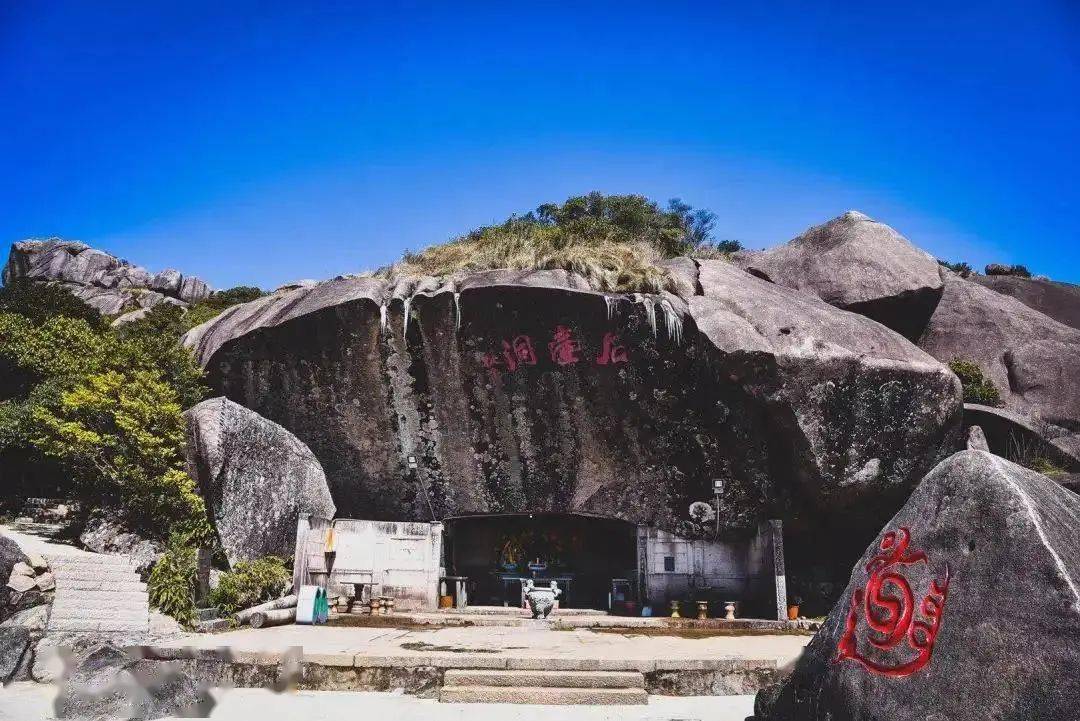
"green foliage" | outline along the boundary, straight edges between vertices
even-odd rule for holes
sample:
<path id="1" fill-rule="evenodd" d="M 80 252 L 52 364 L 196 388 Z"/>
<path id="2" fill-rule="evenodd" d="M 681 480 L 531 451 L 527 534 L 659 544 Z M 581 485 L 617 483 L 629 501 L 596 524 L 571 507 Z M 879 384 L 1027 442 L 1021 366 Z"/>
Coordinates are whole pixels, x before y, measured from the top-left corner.
<path id="1" fill-rule="evenodd" d="M 938 263 L 942 266 L 945 267 L 964 278 L 968 278 L 972 274 L 973 270 L 969 263 L 963 262 L 950 263 L 950 262 L 938 259 Z"/>
<path id="2" fill-rule="evenodd" d="M 162 303 L 154 307 L 141 319 L 124 324 L 121 328 L 121 332 L 126 335 L 137 334 L 147 334 L 167 339 L 176 339 L 192 328 L 214 318 L 229 307 L 254 300 L 265 295 L 262 290 L 248 286 L 238 286 L 230 289 L 215 292 L 205 299 L 186 308 L 166 303 Z"/>
<path id="3" fill-rule="evenodd" d="M 980 367 L 975 363 L 959 359 L 955 359 L 948 364 L 950 369 L 957 375 L 962 383 L 964 402 L 995 406 L 1001 403 L 1000 393 L 991 380 L 987 378 Z"/>
<path id="4" fill-rule="evenodd" d="M 194 595 L 197 582 L 197 549 L 189 537 L 180 533 L 173 533 L 170 537 L 165 551 L 155 564 L 148 580 L 148 594 L 151 607 L 173 618 L 185 626 L 192 626 L 195 620 L 195 608 Z"/>
<path id="5" fill-rule="evenodd" d="M 37 324 L 27 316 L 10 312 L 0 312 L 0 398 L 9 398 L 26 395 L 34 385 L 50 379 L 75 377 L 99 369 L 107 356 L 108 346 L 107 337 L 95 331 L 86 321 L 60 315 Z"/>
<path id="6" fill-rule="evenodd" d="M 210 534 L 204 504 L 183 467 L 184 432 L 182 410 L 205 397 L 202 371 L 175 335 L 166 335 L 153 325 L 115 330 L 64 314 L 42 317 L 0 311 L 0 455 L 0 462 L 15 477 L 39 476 L 35 469 L 60 469 L 67 491 L 112 502 L 125 511 L 132 526 L 152 537 L 163 537 L 172 529 L 181 529 L 199 538 Z"/>
<path id="7" fill-rule="evenodd" d="M 673 288 L 674 283 L 660 263 L 665 258 L 714 250 L 710 238 L 716 217 L 708 211 L 696 210 L 676 199 L 671 200 L 666 209 L 640 195 L 606 195 L 594 192 L 587 195 L 571 197 L 561 204 L 545 204 L 522 216 L 515 215 L 500 224 L 482 227 L 445 244 L 433 246 L 417 254 L 407 253 L 401 262 L 379 272 L 384 275 L 441 275 L 498 268 L 517 269 L 565 269 L 582 275 L 597 289 L 611 291 L 656 291 Z"/>
<path id="8" fill-rule="evenodd" d="M 991 264 L 986 266 L 985 271 L 987 275 L 1012 276 L 1027 278 L 1031 278 L 1032 274 L 1024 265 L 1016 264 L 1009 266 L 998 264 Z"/>
<path id="9" fill-rule="evenodd" d="M 20 278 L 7 285 L 0 288 L 0 313 L 17 313 L 27 318 L 32 324 L 39 325 L 53 318 L 60 317 L 83 321 L 94 330 L 101 331 L 105 329 L 107 324 L 100 314 L 93 308 L 73 295 L 60 285 L 39 282 L 24 278 Z"/>
<path id="10" fill-rule="evenodd" d="M 292 577 L 284 559 L 274 556 L 266 556 L 251 562 L 238 562 L 232 571 L 222 575 L 216 588 L 211 590 L 209 600 L 211 604 L 217 606 L 223 614 L 231 614 L 259 603 L 277 598 Z"/>
<path id="11" fill-rule="evenodd" d="M 35 431 L 31 441 L 39 451 L 63 462 L 83 484 L 83 493 L 115 497 L 127 509 L 130 519 L 137 527 L 151 531 L 167 520 L 201 540 L 209 536 L 205 505 L 184 469 L 185 428 L 176 390 L 155 373 L 143 369 L 125 373 L 110 370 L 88 376 L 60 395 L 59 402 L 35 406 L 31 412 Z"/>

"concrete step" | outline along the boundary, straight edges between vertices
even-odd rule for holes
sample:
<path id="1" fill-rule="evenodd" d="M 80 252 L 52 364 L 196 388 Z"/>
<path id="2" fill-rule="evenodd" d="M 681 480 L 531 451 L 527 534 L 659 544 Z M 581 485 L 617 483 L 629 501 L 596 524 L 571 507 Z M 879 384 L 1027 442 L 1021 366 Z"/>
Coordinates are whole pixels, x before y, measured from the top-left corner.
<path id="1" fill-rule="evenodd" d="M 59 619 L 55 621 L 51 619 L 47 629 L 51 632 L 146 632 L 150 626 L 148 620 L 136 622 L 130 621 L 111 621 L 93 620 Z"/>
<path id="2" fill-rule="evenodd" d="M 147 621 L 149 617 L 149 608 L 145 606 L 141 608 L 117 609 L 93 608 L 89 609 L 65 608 L 54 608 L 51 613 L 53 618 L 57 620 L 76 620 L 101 621 L 115 620 L 120 621 Z"/>
<path id="3" fill-rule="evenodd" d="M 64 578 L 62 584 L 65 591 L 91 592 L 101 591 L 122 593 L 127 592 L 146 592 L 147 588 L 146 584 L 139 581 L 110 581 L 98 579 L 94 580 L 75 580 L 68 578 Z"/>
<path id="4" fill-rule="evenodd" d="M 122 603 L 144 601 L 148 599 L 148 592 L 144 590 L 116 591 L 102 590 L 74 589 L 64 586 L 56 594 L 55 603 L 62 604 L 66 601 L 72 602 L 85 603 L 101 602 Z"/>
<path id="5" fill-rule="evenodd" d="M 53 571 L 57 581 L 88 581 L 111 582 L 136 582 L 140 581 L 138 574 L 124 570 L 99 570 L 78 569 L 74 570 L 63 570 Z"/>
<path id="6" fill-rule="evenodd" d="M 130 556 L 110 556 L 103 554 L 92 554 L 84 556 L 60 556 L 44 557 L 53 566 L 62 566 L 66 567 L 71 566 L 119 566 L 130 567 L 134 565 Z"/>
<path id="7" fill-rule="evenodd" d="M 439 700 L 444 703 L 499 703 L 522 704 L 567 705 L 640 705 L 648 703 L 648 695 L 644 689 L 636 688 L 540 688 L 493 686 L 443 686 L 440 691 Z"/>
<path id="8" fill-rule="evenodd" d="M 618 688 L 645 688 L 645 679 L 643 673 L 632 671 L 621 672 L 599 671 L 518 671 L 471 669 L 448 669 L 445 673 L 444 685 L 460 687 L 473 686 L 531 688 L 564 688 L 587 689 Z"/>

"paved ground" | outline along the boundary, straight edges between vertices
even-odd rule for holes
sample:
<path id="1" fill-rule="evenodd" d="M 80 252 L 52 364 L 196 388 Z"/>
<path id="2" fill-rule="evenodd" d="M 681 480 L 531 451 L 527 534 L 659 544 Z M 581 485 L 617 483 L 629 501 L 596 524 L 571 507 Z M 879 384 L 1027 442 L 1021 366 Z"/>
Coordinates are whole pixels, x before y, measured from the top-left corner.
<path id="1" fill-rule="evenodd" d="M 337 721 L 348 718 L 383 718 L 398 721 L 596 721 L 742 721 L 752 712 L 753 696 L 703 697 L 671 697 L 651 696 L 648 705 L 595 707 L 531 706 L 492 704 L 441 704 L 436 701 L 389 693 L 335 692 L 301 692 L 278 694 L 259 689 L 214 690 L 218 704 L 210 718 L 226 721 L 257 719 L 264 721 Z M 19 682 L 0 691 L 0 721 L 33 721 L 52 718 L 53 686 Z"/>
<path id="2" fill-rule="evenodd" d="M 229 647 L 235 651 L 259 654 L 281 652 L 291 647 L 302 646 L 305 656 L 317 654 L 371 657 L 449 657 L 473 654 L 491 658 L 504 657 L 650 659 L 774 659 L 780 666 L 794 659 L 812 637 L 803 635 L 771 635 L 682 637 L 603 632 L 581 629 L 562 631 L 550 630 L 544 622 L 538 620 L 535 627 L 466 627 L 431 629 L 407 629 L 289 625 L 260 629 L 244 629 L 218 634 L 188 634 L 158 645 L 205 648 Z"/>

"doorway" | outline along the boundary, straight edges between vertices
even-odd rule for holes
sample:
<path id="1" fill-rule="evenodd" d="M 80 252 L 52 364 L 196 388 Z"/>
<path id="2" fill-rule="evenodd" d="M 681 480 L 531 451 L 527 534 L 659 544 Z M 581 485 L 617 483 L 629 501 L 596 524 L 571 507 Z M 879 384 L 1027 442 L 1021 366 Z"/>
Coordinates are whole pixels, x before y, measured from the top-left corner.
<path id="1" fill-rule="evenodd" d="M 605 517 L 562 513 L 519 513 L 454 517 L 445 520 L 445 559 L 448 575 L 468 576 L 471 603 L 478 605 L 516 606 L 520 604 L 522 581 L 533 578 L 538 586 L 556 581 L 563 592 L 559 602 L 562 608 L 607 609 L 613 580 L 624 579 L 635 589 L 637 572 L 637 527 L 629 522 Z"/>

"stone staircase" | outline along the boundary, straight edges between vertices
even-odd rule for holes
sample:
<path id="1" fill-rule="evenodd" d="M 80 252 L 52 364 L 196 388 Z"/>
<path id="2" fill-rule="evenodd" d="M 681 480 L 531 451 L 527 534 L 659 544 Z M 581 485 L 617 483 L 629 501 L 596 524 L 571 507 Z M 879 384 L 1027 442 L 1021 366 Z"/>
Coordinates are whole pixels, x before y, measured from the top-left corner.
<path id="1" fill-rule="evenodd" d="M 439 696 L 440 703 L 498 703 L 564 705 L 634 705 L 647 704 L 644 674 L 634 671 L 598 671 L 564 670 L 552 671 L 447 669 Z"/>
<path id="2" fill-rule="evenodd" d="M 77 633 L 147 633 L 150 621 L 147 590 L 127 556 L 86 553 L 54 554 L 46 556 L 56 580 L 56 592 L 48 626 L 48 632 Z"/>

